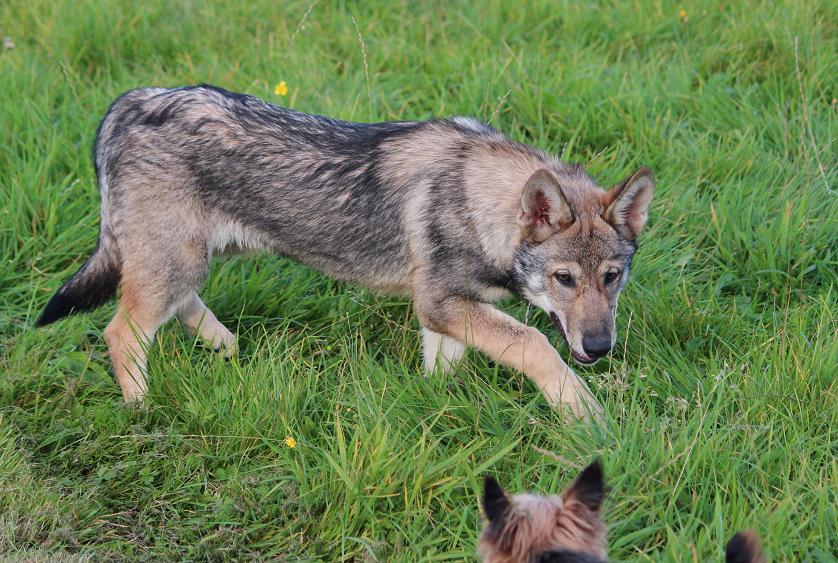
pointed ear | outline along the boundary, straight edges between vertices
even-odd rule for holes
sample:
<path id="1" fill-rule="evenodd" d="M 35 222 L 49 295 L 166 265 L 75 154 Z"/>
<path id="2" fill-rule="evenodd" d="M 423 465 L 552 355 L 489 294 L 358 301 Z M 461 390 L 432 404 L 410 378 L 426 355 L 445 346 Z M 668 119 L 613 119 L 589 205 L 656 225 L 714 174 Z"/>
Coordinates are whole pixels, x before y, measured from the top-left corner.
<path id="1" fill-rule="evenodd" d="M 563 496 L 566 501 L 573 500 L 579 501 L 593 512 L 597 513 L 601 507 L 605 494 L 605 486 L 602 466 L 600 460 L 596 459 L 587 467 L 582 471 L 573 483 L 565 492 Z"/>
<path id="2" fill-rule="evenodd" d="M 647 213 L 654 191 L 654 180 L 651 170 L 646 167 L 642 167 L 621 184 L 614 187 L 606 194 L 604 203 L 606 208 L 603 218 L 615 228 L 620 234 L 629 239 L 635 239 L 641 232 L 647 220 Z"/>
<path id="3" fill-rule="evenodd" d="M 487 475 L 484 480 L 483 506 L 485 514 L 491 523 L 502 522 L 510 506 L 510 501 L 501 487 L 495 479 L 491 476 Z"/>
<path id="4" fill-rule="evenodd" d="M 533 174 L 526 183 L 521 197 L 518 222 L 526 240 L 541 242 L 552 234 L 571 225 L 573 221 L 573 214 L 554 175 L 545 169 L 540 169 Z"/>

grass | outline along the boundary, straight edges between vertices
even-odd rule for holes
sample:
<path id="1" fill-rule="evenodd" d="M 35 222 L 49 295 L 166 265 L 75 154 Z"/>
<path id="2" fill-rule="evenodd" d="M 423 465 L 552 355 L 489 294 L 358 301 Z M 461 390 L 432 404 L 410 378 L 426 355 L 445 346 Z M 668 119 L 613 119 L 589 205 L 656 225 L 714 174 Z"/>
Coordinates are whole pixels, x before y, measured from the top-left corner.
<path id="1" fill-rule="evenodd" d="M 834 561 L 838 550 L 838 400 L 838 197 L 835 141 L 838 134 L 838 11 L 830 1 L 581 3 L 575 2 L 392 3 L 388 2 L 143 2 L 12 0 L 0 5 L 0 32 L 15 43 L 0 52 L 0 549 L 5 558 L 53 558 L 387 560 L 471 560 L 481 523 L 477 505 L 482 473 L 492 471 L 512 490 L 558 491 L 591 458 L 601 455 L 612 487 L 607 509 L 611 556 L 618 560 L 718 560 L 732 532 L 751 526 L 763 536 L 771 560 Z M 471 352 L 455 376 L 422 378 L 417 325 L 407 301 L 382 297 L 332 281 L 287 260 L 269 257 L 217 261 L 202 296 L 213 311 L 238 334 L 242 353 L 229 363 L 199 347 L 173 322 L 162 331 L 151 355 L 150 399 L 145 410 L 123 407 L 101 336 L 114 305 L 35 331 L 31 323 L 52 292 L 87 258 L 95 243 L 99 213 L 90 148 L 98 121 L 115 95 L 139 85 L 179 85 L 206 81 L 303 110 L 357 120 L 417 119 L 437 115 L 476 115 L 520 140 L 586 165 L 605 185 L 618 181 L 641 163 L 653 166 L 659 183 L 648 230 L 620 307 L 620 344 L 607 362 L 578 370 L 606 407 L 607 424 L 600 429 L 562 423 L 525 379 Z M 543 316 L 512 299 L 504 308 L 558 339 Z M 285 80 L 288 96 L 274 97 L 274 85 Z"/>

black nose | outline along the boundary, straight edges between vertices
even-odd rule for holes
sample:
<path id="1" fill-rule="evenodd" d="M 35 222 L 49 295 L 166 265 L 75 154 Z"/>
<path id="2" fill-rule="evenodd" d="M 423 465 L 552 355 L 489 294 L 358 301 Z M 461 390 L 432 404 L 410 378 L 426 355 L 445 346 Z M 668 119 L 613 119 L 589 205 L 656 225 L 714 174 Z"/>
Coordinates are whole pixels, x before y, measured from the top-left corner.
<path id="1" fill-rule="evenodd" d="M 582 346 L 586 355 L 593 358 L 598 358 L 607 354 L 611 348 L 611 335 L 606 333 L 602 334 L 584 335 L 582 341 Z"/>

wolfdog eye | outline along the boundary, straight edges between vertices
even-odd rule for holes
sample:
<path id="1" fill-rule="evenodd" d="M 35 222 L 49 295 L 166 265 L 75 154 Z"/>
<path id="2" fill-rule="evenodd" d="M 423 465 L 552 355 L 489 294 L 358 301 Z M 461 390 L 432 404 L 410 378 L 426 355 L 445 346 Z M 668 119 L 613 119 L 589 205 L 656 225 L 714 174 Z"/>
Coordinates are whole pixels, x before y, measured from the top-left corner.
<path id="1" fill-rule="evenodd" d="M 571 287 L 575 286 L 573 278 L 569 272 L 563 271 L 555 273 L 555 277 L 560 284 L 566 287 Z"/>
<path id="2" fill-rule="evenodd" d="M 610 285 L 619 279 L 621 272 L 618 270 L 615 271 L 613 270 L 606 273 L 604 277 L 604 282 L 606 285 Z"/>

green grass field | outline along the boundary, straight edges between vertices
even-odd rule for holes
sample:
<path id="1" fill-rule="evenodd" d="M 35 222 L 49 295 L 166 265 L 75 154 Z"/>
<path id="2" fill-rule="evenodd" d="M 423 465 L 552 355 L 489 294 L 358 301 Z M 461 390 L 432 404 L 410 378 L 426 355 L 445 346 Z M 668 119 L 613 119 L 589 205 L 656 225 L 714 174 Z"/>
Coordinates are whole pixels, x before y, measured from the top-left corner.
<path id="1" fill-rule="evenodd" d="M 601 456 L 612 487 L 605 511 L 615 560 L 717 561 L 730 534 L 748 526 L 759 531 L 772 561 L 834 561 L 838 552 L 838 385 L 838 159 L 838 8 L 833 1 L 635 3 L 534 2 L 430 3 L 352 2 L 143 2 L 8 0 L 0 4 L 0 31 L 15 47 L 0 49 L 0 558 L 68 558 L 345 560 L 364 561 L 472 560 L 481 523 L 478 502 L 482 475 L 490 470 L 510 489 L 556 492 L 593 456 Z M 172 322 L 163 329 L 151 355 L 150 397 L 146 409 L 124 408 L 101 336 L 114 304 L 36 331 L 31 324 L 51 294 L 90 255 L 97 237 L 98 197 L 90 151 L 97 124 L 115 95 L 141 85 L 175 86 L 205 81 L 305 111 L 362 121 L 474 114 L 515 138 L 587 166 L 603 185 L 611 185 L 643 163 L 655 169 L 658 187 L 649 225 L 619 310 L 619 344 L 607 361 L 578 370 L 606 408 L 603 428 L 564 424 L 527 380 L 471 351 L 455 376 L 422 377 L 418 327 L 409 303 L 340 284 L 282 258 L 262 257 L 216 261 L 203 295 L 210 308 L 238 335 L 241 351 L 231 362 L 203 349 Z M 502 306 L 559 341 L 546 316 L 513 299 Z M 274 94 L 283 80 L 288 94 Z"/>

